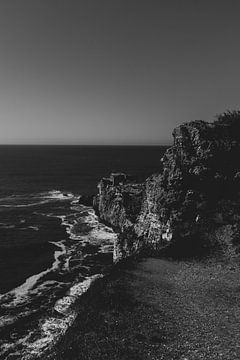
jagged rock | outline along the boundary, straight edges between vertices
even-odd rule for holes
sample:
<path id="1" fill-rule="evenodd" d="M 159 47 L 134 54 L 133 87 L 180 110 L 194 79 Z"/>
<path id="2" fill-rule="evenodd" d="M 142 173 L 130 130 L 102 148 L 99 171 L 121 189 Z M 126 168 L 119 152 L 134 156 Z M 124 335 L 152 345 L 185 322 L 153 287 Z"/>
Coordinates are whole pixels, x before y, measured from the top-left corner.
<path id="1" fill-rule="evenodd" d="M 134 239 L 135 237 L 137 243 L 139 242 L 134 231 L 134 226 L 141 209 L 143 189 L 143 185 L 138 183 L 132 182 L 136 179 L 130 175 L 122 174 L 111 174 L 109 179 L 102 179 L 98 184 L 98 194 L 94 199 L 94 206 L 103 221 L 112 226 L 117 231 L 121 233 L 118 239 L 118 243 L 115 247 L 114 259 L 118 260 L 127 256 L 134 252 L 139 247 L 130 242 L 130 238 Z M 133 233 L 134 237 L 131 237 Z"/>
<path id="2" fill-rule="evenodd" d="M 240 151 L 239 132 L 232 131 L 232 124 L 208 123 L 201 121 L 195 121 L 181 125 L 173 131 L 174 145 L 167 150 L 162 160 L 164 169 L 163 174 L 148 179 L 146 183 L 146 193 L 142 212 L 137 223 L 138 235 L 144 235 L 147 243 L 157 245 L 158 248 L 169 244 L 179 252 L 186 254 L 200 253 L 205 250 L 215 246 L 222 241 L 219 234 L 219 228 L 229 229 L 230 243 L 236 243 L 239 236 L 240 194 L 240 188 L 237 180 L 240 167 Z"/>
<path id="3" fill-rule="evenodd" d="M 232 254 L 238 252 L 240 228 L 240 114 L 233 119 L 226 114 L 213 123 L 208 123 L 200 120 L 186 123 L 176 128 L 173 132 L 174 143 L 166 152 L 162 159 L 163 167 L 163 173 L 150 176 L 144 184 L 137 184 L 125 174 L 111 174 L 110 179 L 102 179 L 98 185 L 99 193 L 94 199 L 94 203 L 102 219 L 118 229 L 121 234 L 115 248 L 115 259 L 123 258 L 143 248 L 156 252 L 164 248 L 168 248 L 170 254 L 181 254 L 185 256 L 189 254 L 200 254 L 215 248 L 230 249 L 227 253 Z"/>

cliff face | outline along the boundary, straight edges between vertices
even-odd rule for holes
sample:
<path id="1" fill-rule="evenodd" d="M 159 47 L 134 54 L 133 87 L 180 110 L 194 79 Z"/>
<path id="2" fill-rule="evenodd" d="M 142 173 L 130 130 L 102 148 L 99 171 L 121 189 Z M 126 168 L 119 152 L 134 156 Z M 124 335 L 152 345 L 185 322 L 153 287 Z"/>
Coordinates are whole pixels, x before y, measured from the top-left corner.
<path id="1" fill-rule="evenodd" d="M 136 184 L 124 174 L 113 175 L 108 179 L 103 179 L 99 184 L 99 192 L 95 204 L 102 219 L 119 229 L 121 235 L 116 247 L 115 259 L 126 256 L 143 247 L 149 250 L 158 251 L 164 248 L 168 248 L 170 254 L 176 253 L 180 255 L 197 254 L 218 248 L 233 257 L 238 250 L 240 227 L 240 121 L 226 121 L 222 120 L 214 123 L 207 123 L 203 121 L 195 121 L 181 125 L 174 130 L 173 134 L 174 142 L 172 147 L 167 150 L 162 160 L 164 169 L 162 174 L 153 175 L 143 184 Z"/>
<path id="2" fill-rule="evenodd" d="M 216 245 L 222 243 L 223 246 L 231 248 L 231 244 L 236 243 L 239 236 L 240 204 L 240 184 L 239 180 L 240 170 L 240 151 L 239 132 L 233 131 L 233 124 L 208 123 L 201 121 L 194 121 L 180 126 L 173 131 L 174 144 L 165 154 L 162 160 L 164 170 L 162 175 L 154 176 L 146 181 L 146 194 L 141 215 L 138 220 L 138 235 L 144 234 L 148 241 L 158 247 L 168 244 L 179 252 L 199 253 L 205 249 L 216 248 Z"/>
<path id="3" fill-rule="evenodd" d="M 94 199 L 94 206 L 103 221 L 111 225 L 119 234 L 118 240 L 115 245 L 114 258 L 116 261 L 126 257 L 137 251 L 140 247 L 140 238 L 136 236 L 134 228 L 142 206 L 143 184 L 137 183 L 135 178 L 125 174 L 117 173 L 119 174 L 111 174 L 109 178 L 103 178 L 98 185 L 98 194 Z"/>

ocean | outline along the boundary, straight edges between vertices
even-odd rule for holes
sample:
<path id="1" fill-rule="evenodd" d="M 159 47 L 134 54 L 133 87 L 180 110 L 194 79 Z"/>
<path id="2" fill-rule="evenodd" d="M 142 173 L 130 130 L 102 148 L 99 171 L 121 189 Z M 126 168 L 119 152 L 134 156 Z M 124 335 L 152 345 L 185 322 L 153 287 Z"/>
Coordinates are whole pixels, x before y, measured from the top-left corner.
<path id="1" fill-rule="evenodd" d="M 161 146 L 48 146 L 0 146 L 0 262 L 0 359 L 34 359 L 41 355 L 65 333 L 76 317 L 77 312 L 76 301 L 96 279 L 101 278 L 112 264 L 113 241 L 117 236 L 112 229 L 100 223 L 93 209 L 79 204 L 79 197 L 96 193 L 96 186 L 101 177 L 107 176 L 112 172 L 124 172 L 138 176 L 141 181 L 152 173 L 161 171 L 160 159 L 167 147 Z"/>

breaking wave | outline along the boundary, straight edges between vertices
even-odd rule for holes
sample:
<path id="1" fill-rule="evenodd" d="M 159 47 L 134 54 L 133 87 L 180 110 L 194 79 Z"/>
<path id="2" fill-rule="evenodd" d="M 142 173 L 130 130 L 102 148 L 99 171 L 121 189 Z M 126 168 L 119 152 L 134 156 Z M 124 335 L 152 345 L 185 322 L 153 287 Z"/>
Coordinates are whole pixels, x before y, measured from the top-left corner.
<path id="1" fill-rule="evenodd" d="M 0 347 L 0 358 L 5 359 L 16 358 L 28 360 L 37 358 L 42 355 L 63 336 L 68 328 L 74 321 L 77 315 L 76 300 L 83 295 L 96 280 L 102 278 L 107 270 L 112 264 L 113 243 L 117 236 L 112 229 L 100 223 L 93 209 L 79 204 L 78 202 L 79 196 L 54 190 L 48 192 L 30 196 L 30 202 L 26 200 L 24 196 L 14 196 L 0 200 L 0 206 L 25 207 L 40 205 L 34 213 L 42 217 L 58 219 L 58 224 L 65 229 L 65 238 L 59 241 L 49 240 L 48 243 L 52 245 L 54 250 L 52 265 L 43 271 L 30 276 L 20 285 L 0 296 L 0 307 L 2 316 L 0 316 L 0 338 L 2 330 L 3 338 Z M 42 227 L 37 224 L 28 226 L 39 233 Z M 26 220 L 21 218 L 18 223 L 26 228 Z M 44 208 L 40 207 L 46 203 L 50 205 Z M 15 330 L 13 337 L 12 332 L 13 328 L 21 330 Z M 18 203 L 24 200 L 24 204 Z"/>
<path id="2" fill-rule="evenodd" d="M 50 191 L 37 194 L 39 195 L 34 194 L 20 195 L 13 195 L 1 198 L 0 201 L 0 207 L 13 208 L 19 208 L 30 207 L 48 203 L 53 201 L 74 199 L 75 198 L 73 194 L 69 192 L 69 193 L 62 192 L 59 190 L 52 190 Z"/>

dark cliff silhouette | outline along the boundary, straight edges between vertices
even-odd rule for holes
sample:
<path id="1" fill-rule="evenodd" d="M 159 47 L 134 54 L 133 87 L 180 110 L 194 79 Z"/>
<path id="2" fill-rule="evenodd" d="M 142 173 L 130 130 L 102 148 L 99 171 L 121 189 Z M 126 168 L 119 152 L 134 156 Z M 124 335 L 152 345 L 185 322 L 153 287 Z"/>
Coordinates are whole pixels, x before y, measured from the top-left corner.
<path id="1" fill-rule="evenodd" d="M 167 150 L 162 159 L 163 171 L 150 177 L 143 183 L 137 183 L 135 179 L 124 174 L 111 174 L 109 179 L 102 179 L 98 185 L 99 193 L 94 199 L 94 207 L 98 212 L 101 219 L 110 224 L 120 232 L 119 240 L 115 245 L 115 252 L 114 257 L 116 261 L 142 250 L 157 254 L 164 252 L 172 256 L 200 256 L 213 253 L 233 258 L 238 256 L 240 239 L 240 111 L 229 111 L 218 116 L 215 122 L 211 123 L 200 120 L 185 123 L 174 129 L 173 134 L 174 141 L 172 146 Z"/>

